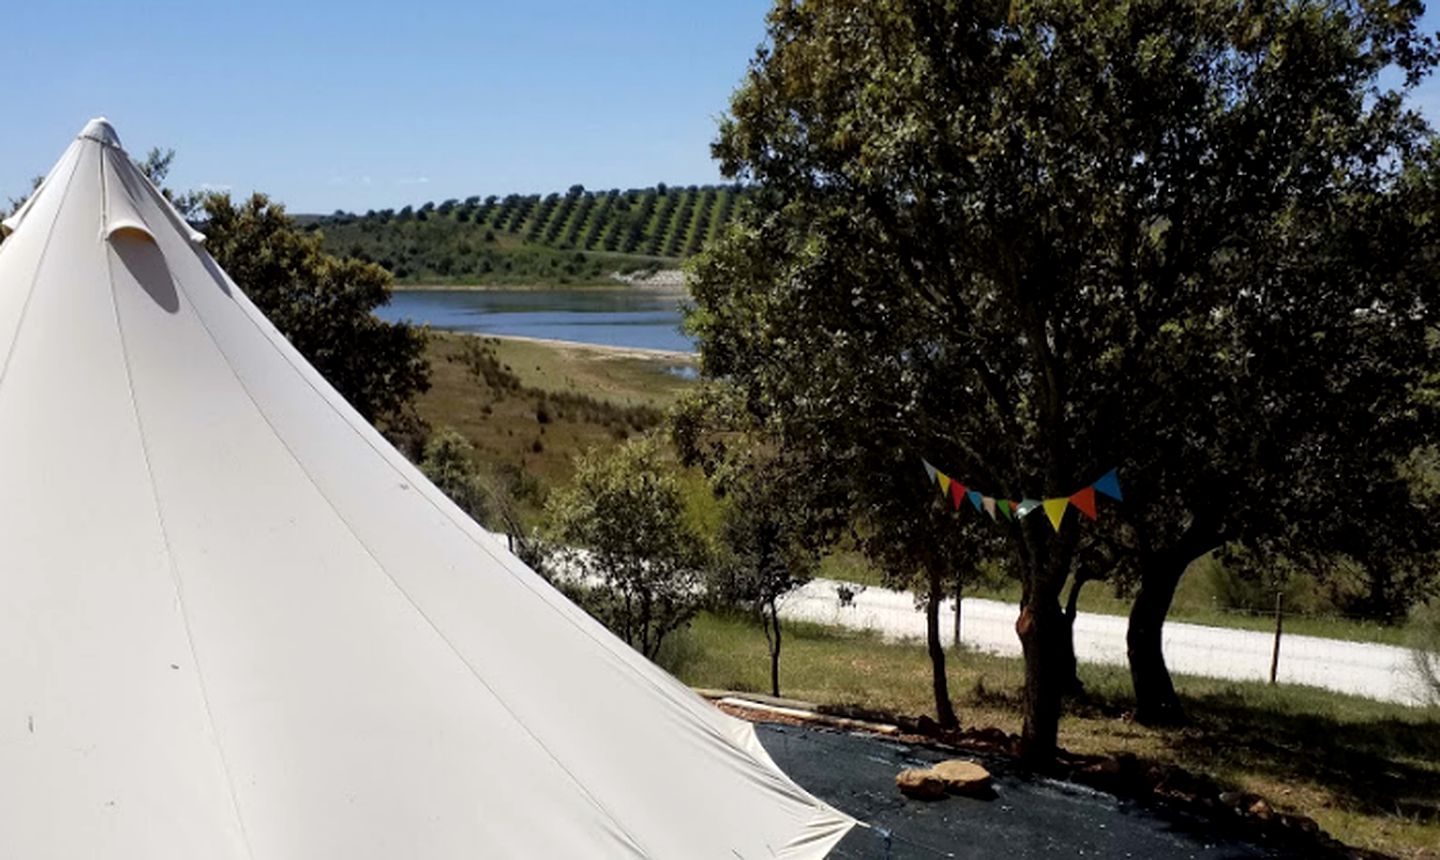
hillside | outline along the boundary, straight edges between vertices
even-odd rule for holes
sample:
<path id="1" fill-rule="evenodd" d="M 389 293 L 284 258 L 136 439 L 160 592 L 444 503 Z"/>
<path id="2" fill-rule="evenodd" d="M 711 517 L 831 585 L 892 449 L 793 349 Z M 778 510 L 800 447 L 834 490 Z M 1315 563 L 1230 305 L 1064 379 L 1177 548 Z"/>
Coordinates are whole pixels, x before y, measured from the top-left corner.
<path id="1" fill-rule="evenodd" d="M 394 210 L 371 211 L 362 215 L 340 212 L 325 216 L 300 216 L 306 229 L 322 231 L 329 251 L 377 262 L 392 271 L 400 284 L 580 284 L 609 282 L 611 273 L 675 267 L 729 222 L 746 191 L 737 186 L 666 187 L 662 184 L 651 188 L 592 192 L 576 184 L 563 194 L 474 197 Z"/>

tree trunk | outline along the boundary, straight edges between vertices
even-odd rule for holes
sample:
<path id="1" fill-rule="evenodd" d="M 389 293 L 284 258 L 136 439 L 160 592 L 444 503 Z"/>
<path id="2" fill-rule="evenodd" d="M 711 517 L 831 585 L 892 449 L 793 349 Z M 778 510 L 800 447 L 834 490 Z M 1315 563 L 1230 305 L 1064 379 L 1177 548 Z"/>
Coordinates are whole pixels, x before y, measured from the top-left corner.
<path id="1" fill-rule="evenodd" d="M 1054 764 L 1062 699 L 1065 689 L 1067 672 L 1073 674 L 1073 667 L 1066 667 L 1065 658 L 1069 638 L 1065 620 L 1054 594 L 1035 594 L 1022 605 L 1016 628 L 1023 649 L 1025 669 L 1024 721 L 1021 740 L 1020 756 L 1032 768 L 1043 770 Z"/>
<path id="2" fill-rule="evenodd" d="M 1160 562 L 1142 571 L 1141 585 L 1130 613 L 1127 634 L 1127 651 L 1136 702 L 1136 721 L 1146 725 L 1171 725 L 1184 721 L 1183 710 L 1164 659 L 1162 643 L 1163 625 L 1185 564 Z"/>
<path id="3" fill-rule="evenodd" d="M 770 641 L 771 696 L 780 697 L 779 672 L 779 661 L 781 649 L 781 629 L 777 606 L 773 598 L 769 602 L 769 615 L 770 623 L 773 627 L 773 637 L 767 637 Z"/>
<path id="4" fill-rule="evenodd" d="M 939 614 L 944 598 L 944 592 L 940 576 L 936 573 L 929 573 L 929 587 L 925 608 L 928 652 L 932 663 L 932 677 L 938 723 L 945 729 L 959 728 L 959 722 L 949 697 L 945 663 L 945 656 Z"/>
<path id="5" fill-rule="evenodd" d="M 1081 696 L 1085 693 L 1083 683 L 1078 676 L 1078 663 L 1074 643 L 1074 626 L 1078 613 L 1078 599 L 1081 589 L 1092 578 L 1081 570 L 1077 570 L 1072 580 L 1063 615 L 1065 630 L 1064 652 L 1065 694 L 1069 696 Z"/>
<path id="6" fill-rule="evenodd" d="M 962 597 L 957 594 L 955 601 L 953 624 L 953 630 L 952 645 L 958 657 L 962 649 Z"/>

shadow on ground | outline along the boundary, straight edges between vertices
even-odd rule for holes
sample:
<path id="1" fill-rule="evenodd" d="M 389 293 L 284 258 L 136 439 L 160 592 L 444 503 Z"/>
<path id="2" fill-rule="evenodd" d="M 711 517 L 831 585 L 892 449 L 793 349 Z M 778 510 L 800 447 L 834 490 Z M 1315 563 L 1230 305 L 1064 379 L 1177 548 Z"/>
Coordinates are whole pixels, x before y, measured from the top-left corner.
<path id="1" fill-rule="evenodd" d="M 1252 703 L 1238 692 L 1222 692 L 1191 698 L 1187 705 L 1193 724 L 1166 734 L 1166 744 L 1183 760 L 1209 763 L 1211 769 L 1230 767 L 1263 774 L 1278 782 L 1311 784 L 1332 793 L 1337 804 L 1360 813 L 1398 815 L 1420 823 L 1440 823 L 1440 721 L 1433 711 L 1416 710 L 1414 720 L 1288 710 Z"/>

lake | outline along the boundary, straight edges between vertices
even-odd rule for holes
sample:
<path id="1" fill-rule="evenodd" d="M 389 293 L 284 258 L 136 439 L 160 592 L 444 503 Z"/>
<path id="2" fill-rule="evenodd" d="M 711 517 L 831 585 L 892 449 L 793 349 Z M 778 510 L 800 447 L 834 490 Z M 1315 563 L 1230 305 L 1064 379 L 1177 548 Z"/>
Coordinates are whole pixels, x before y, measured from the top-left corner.
<path id="1" fill-rule="evenodd" d="M 608 346 L 694 352 L 694 342 L 680 332 L 682 293 L 621 287 L 617 288 L 504 290 L 396 290 L 389 305 L 375 311 L 384 321 L 404 320 L 445 330 L 570 341 Z"/>

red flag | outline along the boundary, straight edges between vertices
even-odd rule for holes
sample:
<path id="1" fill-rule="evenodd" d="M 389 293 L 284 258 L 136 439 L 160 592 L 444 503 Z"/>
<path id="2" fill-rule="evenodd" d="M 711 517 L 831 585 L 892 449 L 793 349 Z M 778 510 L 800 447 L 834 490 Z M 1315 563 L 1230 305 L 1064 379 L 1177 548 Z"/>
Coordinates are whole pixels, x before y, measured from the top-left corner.
<path id="1" fill-rule="evenodd" d="M 1096 508 L 1096 500 L 1094 486 L 1081 490 L 1069 497 L 1069 502 L 1091 519 L 1095 519 L 1097 515 Z"/>
<path id="2" fill-rule="evenodd" d="M 964 485 L 957 481 L 952 480 L 950 487 L 950 493 L 952 497 L 954 509 L 958 510 L 962 501 L 965 497 L 966 489 Z"/>

